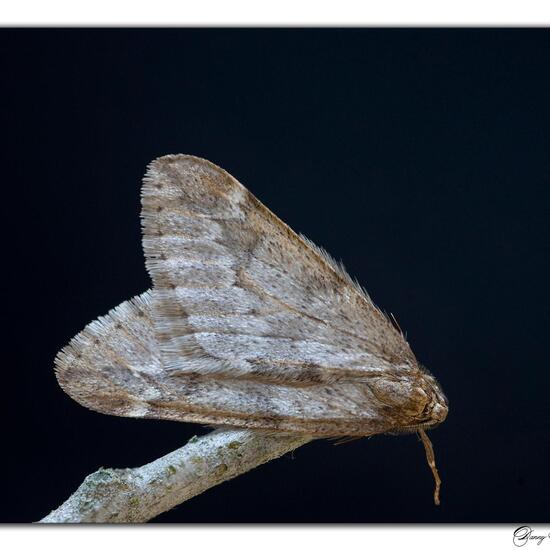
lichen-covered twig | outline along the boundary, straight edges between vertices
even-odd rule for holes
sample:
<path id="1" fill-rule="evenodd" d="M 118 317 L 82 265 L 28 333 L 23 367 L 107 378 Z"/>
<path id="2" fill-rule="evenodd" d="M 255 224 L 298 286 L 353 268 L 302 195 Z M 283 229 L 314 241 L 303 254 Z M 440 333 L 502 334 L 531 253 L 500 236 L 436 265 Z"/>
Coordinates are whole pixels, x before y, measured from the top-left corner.
<path id="1" fill-rule="evenodd" d="M 277 458 L 309 441 L 306 436 L 266 434 L 248 430 L 215 430 L 200 438 L 194 437 L 185 446 L 146 465 L 131 469 L 101 469 L 88 476 L 77 490 L 65 503 L 42 519 L 39 523 L 143 523 L 164 512 L 222 482 L 235 477 L 268 461 Z"/>

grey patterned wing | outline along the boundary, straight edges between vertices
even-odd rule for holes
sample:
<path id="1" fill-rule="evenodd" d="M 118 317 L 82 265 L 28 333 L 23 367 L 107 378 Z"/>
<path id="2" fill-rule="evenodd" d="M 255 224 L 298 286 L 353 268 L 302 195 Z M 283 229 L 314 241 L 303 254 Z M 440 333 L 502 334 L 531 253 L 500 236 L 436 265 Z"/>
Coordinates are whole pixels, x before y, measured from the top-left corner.
<path id="1" fill-rule="evenodd" d="M 149 166 L 142 192 L 143 241 L 146 263 L 154 283 L 151 306 L 154 328 L 164 368 L 172 383 L 186 393 L 184 401 L 196 408 L 198 396 L 209 394 L 204 405 L 216 410 L 222 423 L 245 425 L 310 432 L 306 424 L 316 423 L 318 430 L 332 431 L 334 422 L 348 425 L 344 433 L 373 433 L 369 422 L 381 412 L 376 390 L 380 377 L 413 373 L 416 361 L 406 341 L 368 297 L 328 255 L 292 231 L 229 174 L 206 160 L 179 155 L 160 158 Z M 205 391 L 214 383 L 217 391 Z M 186 406 L 179 404 L 181 416 Z"/>
<path id="2" fill-rule="evenodd" d="M 175 372 L 229 376 L 291 378 L 308 369 L 332 376 L 359 376 L 415 361 L 406 341 L 366 295 L 328 255 L 295 233 L 275 216 L 246 189 L 222 169 L 202 159 L 179 155 L 160 158 L 151 164 L 143 187 L 142 200 L 143 240 L 147 266 L 154 283 L 155 294 L 153 310 L 158 339 L 166 366 Z"/>

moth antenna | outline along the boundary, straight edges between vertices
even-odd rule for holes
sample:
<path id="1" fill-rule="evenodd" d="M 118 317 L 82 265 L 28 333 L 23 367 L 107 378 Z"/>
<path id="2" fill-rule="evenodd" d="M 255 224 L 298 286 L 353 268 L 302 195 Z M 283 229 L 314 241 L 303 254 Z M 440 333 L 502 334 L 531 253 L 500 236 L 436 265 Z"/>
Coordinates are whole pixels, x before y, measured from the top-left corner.
<path id="1" fill-rule="evenodd" d="M 424 430 L 420 429 L 418 432 L 425 448 L 426 456 L 429 465 L 433 474 L 435 482 L 434 497 L 434 501 L 435 505 L 440 505 L 440 493 L 441 481 L 435 462 L 435 457 L 432 444 L 430 440 Z"/>

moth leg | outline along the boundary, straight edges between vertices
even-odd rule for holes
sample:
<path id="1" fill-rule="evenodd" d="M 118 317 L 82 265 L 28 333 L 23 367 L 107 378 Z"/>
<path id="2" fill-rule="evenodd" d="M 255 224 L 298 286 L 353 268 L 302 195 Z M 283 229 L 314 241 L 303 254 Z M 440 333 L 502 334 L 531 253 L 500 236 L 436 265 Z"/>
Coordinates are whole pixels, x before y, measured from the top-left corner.
<path id="1" fill-rule="evenodd" d="M 365 436 L 337 436 L 339 437 L 330 438 L 330 440 L 334 441 L 333 445 L 339 445 L 349 443 L 355 441 L 364 437 Z"/>

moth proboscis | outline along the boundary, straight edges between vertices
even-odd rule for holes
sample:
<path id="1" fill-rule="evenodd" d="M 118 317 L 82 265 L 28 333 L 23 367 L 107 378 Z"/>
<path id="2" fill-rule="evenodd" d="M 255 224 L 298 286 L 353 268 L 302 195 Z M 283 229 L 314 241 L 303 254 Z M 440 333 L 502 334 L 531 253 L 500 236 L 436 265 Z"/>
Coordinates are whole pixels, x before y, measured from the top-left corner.
<path id="1" fill-rule="evenodd" d="M 423 429 L 419 429 L 418 432 L 423 443 L 425 449 L 427 460 L 433 475 L 435 483 L 434 496 L 434 501 L 436 505 L 440 505 L 440 493 L 441 481 L 436 465 L 435 461 L 435 457 L 432 444 L 429 438 Z"/>
<path id="2" fill-rule="evenodd" d="M 146 266 L 153 282 L 153 289 L 121 305 L 89 325 L 56 356 L 56 374 L 62 388 L 79 403 L 105 414 L 201 423 L 210 426 L 244 427 L 258 430 L 304 434 L 317 438 L 340 437 L 353 438 L 386 433 L 419 431 L 436 481 L 435 502 L 439 503 L 439 482 L 432 449 L 424 430 L 435 427 L 447 417 L 448 403 L 436 379 L 419 364 L 396 321 L 379 310 L 362 287 L 328 253 L 288 227 L 233 177 L 209 161 L 186 155 L 168 155 L 150 163 L 142 188 L 142 229 Z"/>

